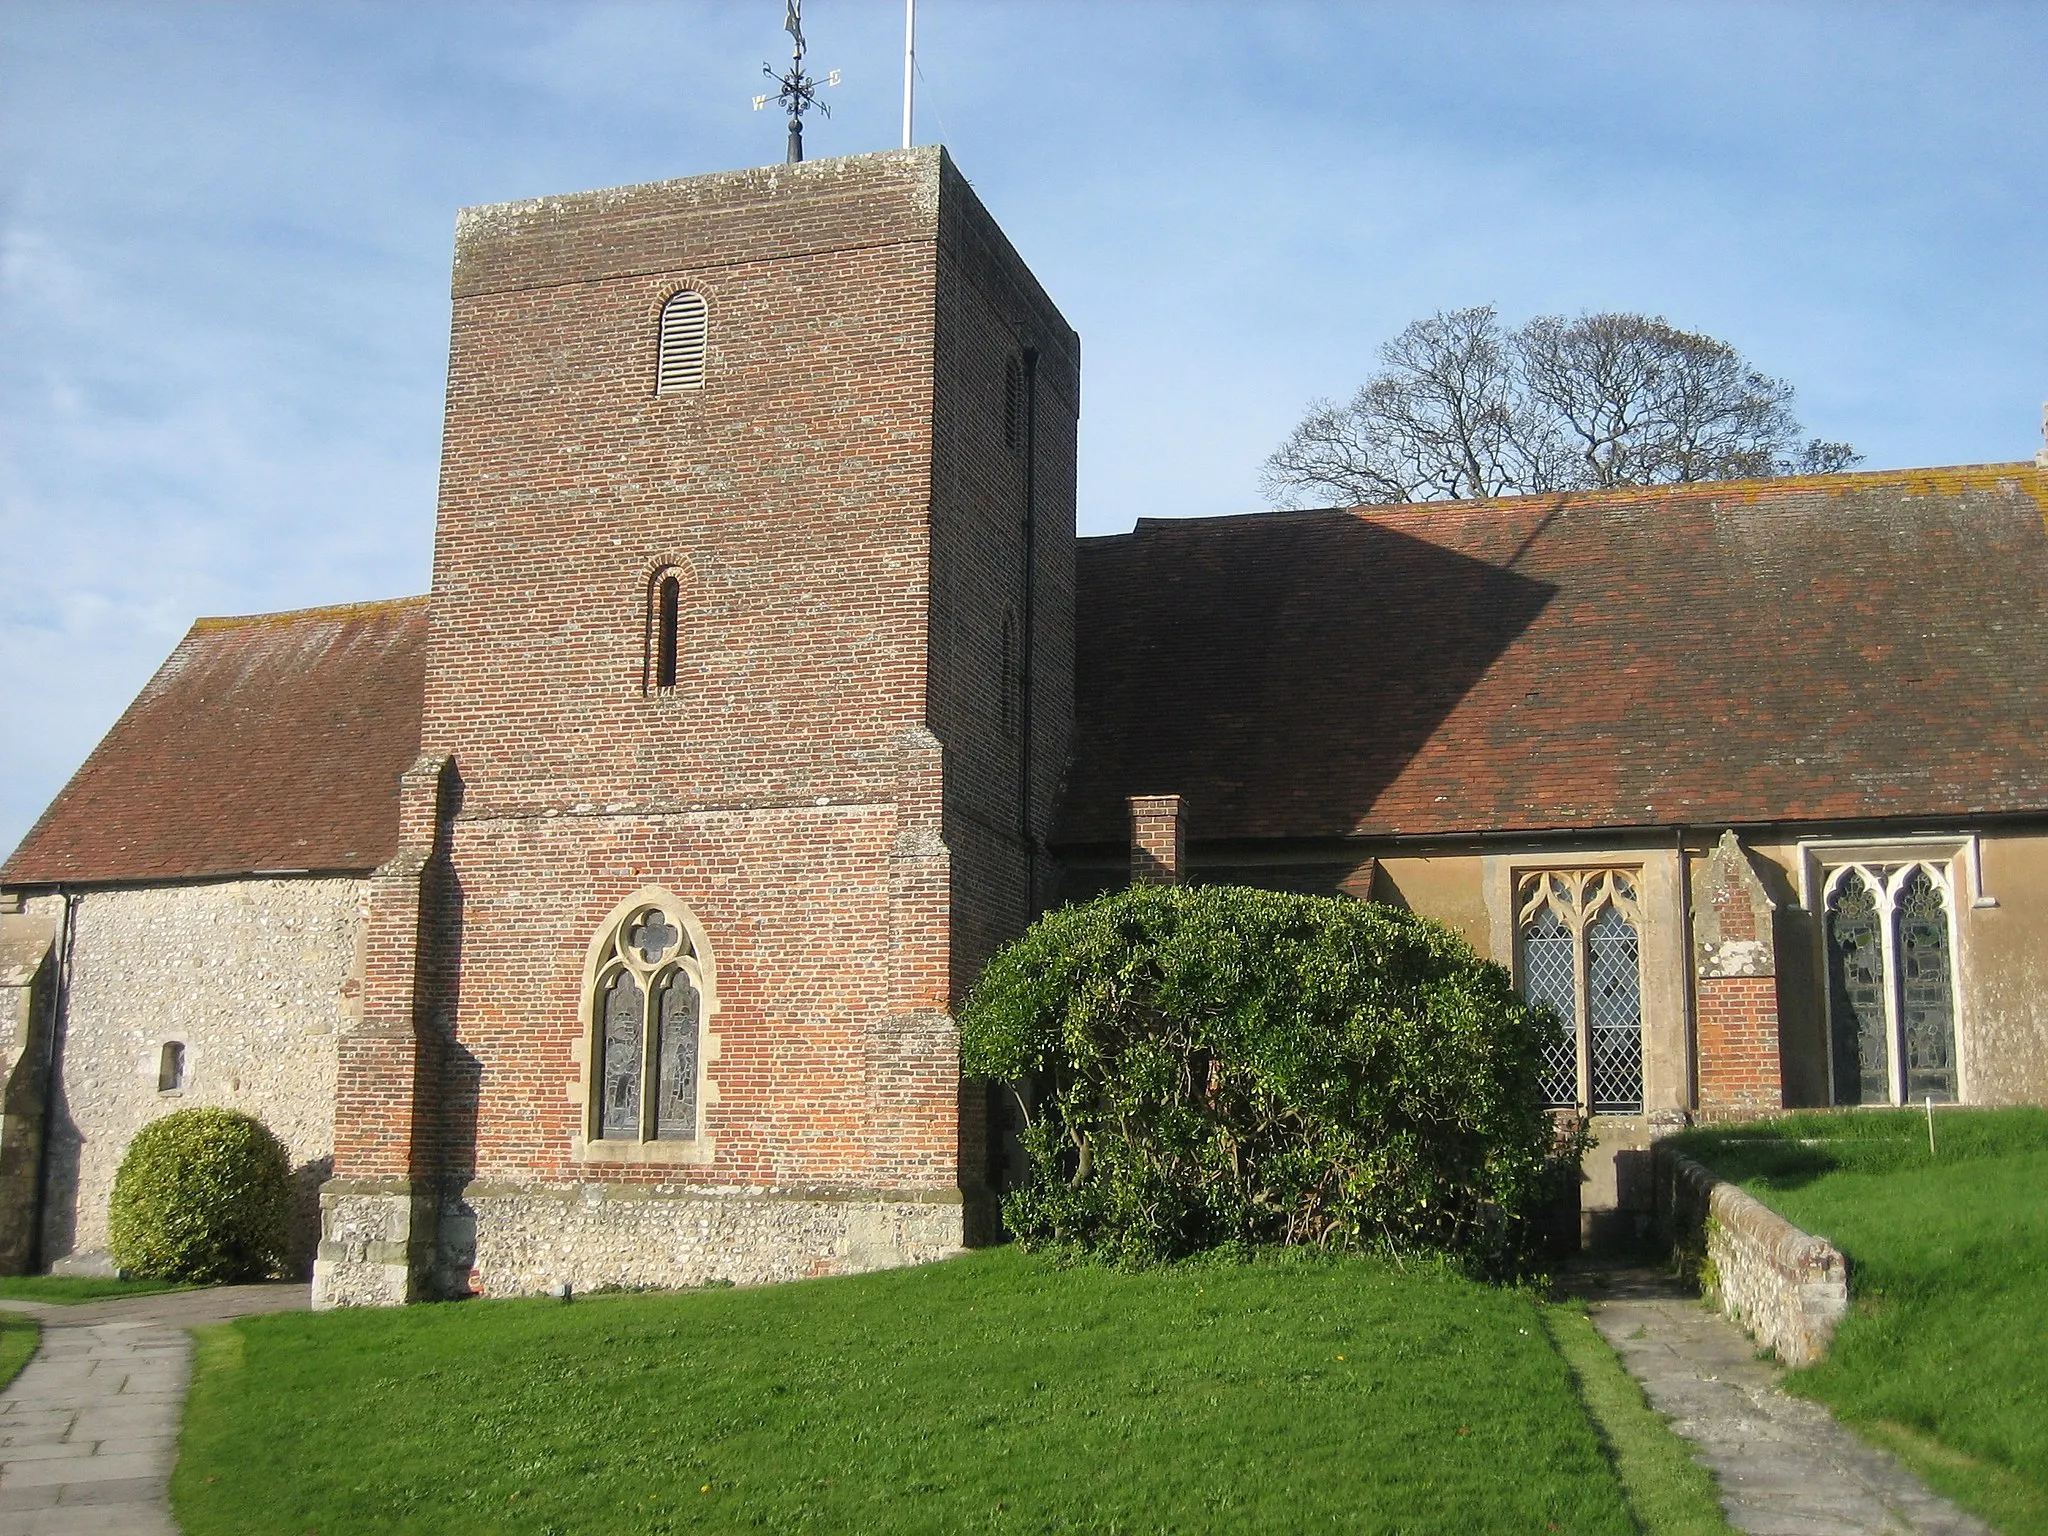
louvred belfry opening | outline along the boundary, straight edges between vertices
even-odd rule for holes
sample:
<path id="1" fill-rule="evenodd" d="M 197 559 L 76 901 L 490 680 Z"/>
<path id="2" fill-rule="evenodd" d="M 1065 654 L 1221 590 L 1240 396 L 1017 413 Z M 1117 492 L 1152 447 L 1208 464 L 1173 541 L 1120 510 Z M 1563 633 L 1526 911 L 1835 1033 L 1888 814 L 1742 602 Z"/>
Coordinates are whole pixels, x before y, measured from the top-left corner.
<path id="1" fill-rule="evenodd" d="M 699 389 L 703 386 L 708 335 L 708 308 L 702 294 L 685 290 L 670 297 L 663 306 L 660 319 L 656 394 L 666 395 Z"/>

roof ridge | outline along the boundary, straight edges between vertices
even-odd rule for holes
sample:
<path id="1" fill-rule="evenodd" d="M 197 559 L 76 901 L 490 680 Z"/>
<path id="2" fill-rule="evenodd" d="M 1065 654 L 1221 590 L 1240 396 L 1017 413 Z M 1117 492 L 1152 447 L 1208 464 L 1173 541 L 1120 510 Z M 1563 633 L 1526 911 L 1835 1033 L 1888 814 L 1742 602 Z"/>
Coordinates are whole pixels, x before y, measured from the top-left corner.
<path id="1" fill-rule="evenodd" d="M 198 617 L 191 626 L 195 632 L 290 623 L 305 620 L 337 620 L 405 610 L 426 605 L 428 595 L 421 594 L 394 598 L 328 605 L 246 615 Z"/>
<path id="2" fill-rule="evenodd" d="M 1888 484 L 1920 483 L 1935 492 L 1965 489 L 1972 479 L 2005 478 L 2021 473 L 2040 477 L 2042 495 L 2048 495 L 2048 470 L 2030 460 L 1834 472 L 1828 473 L 1537 492 L 1511 496 L 1336 505 L 1307 508 L 1286 508 L 1180 517 L 1137 517 L 1132 533 L 1176 526 L 1283 517 L 1357 513 L 1414 512 L 1439 513 L 1463 509 L 1512 508 L 1542 505 L 1580 505 L 1693 496 L 1760 496 L 1810 490 L 1846 491 Z M 1121 535 L 1092 535 L 1084 537 L 1101 538 Z"/>

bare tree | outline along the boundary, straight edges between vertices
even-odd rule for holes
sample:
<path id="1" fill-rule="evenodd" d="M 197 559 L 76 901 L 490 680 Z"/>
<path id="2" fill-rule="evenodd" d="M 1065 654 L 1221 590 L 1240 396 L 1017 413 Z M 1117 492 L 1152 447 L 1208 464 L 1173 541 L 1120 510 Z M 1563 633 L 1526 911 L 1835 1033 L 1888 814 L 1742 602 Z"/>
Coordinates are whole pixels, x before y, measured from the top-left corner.
<path id="1" fill-rule="evenodd" d="M 1380 350 L 1381 369 L 1345 406 L 1319 400 L 1264 466 L 1261 483 L 1275 505 L 1431 500 L 1842 470 L 1861 459 L 1847 444 L 1801 439 L 1790 386 L 1751 367 L 1726 343 L 1634 313 L 1535 318 L 1517 331 L 1504 330 L 1491 306 L 1435 314 L 1412 324 Z"/>

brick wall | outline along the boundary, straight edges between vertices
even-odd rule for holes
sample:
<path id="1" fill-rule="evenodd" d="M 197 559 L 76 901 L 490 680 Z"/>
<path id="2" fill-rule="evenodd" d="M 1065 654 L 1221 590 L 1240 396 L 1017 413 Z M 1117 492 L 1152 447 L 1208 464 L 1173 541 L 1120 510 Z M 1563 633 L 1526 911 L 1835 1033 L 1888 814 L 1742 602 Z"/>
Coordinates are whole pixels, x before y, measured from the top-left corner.
<path id="1" fill-rule="evenodd" d="M 1696 1002 L 1699 1100 L 1702 1110 L 1764 1111 L 1783 1107 L 1777 981 L 1774 977 L 1705 977 L 1697 982 Z"/>
<path id="2" fill-rule="evenodd" d="M 472 210 L 461 218 L 422 752 L 450 758 L 461 787 L 439 835 L 443 871 L 388 869 L 389 931 L 426 936 L 412 974 L 397 947 L 371 971 L 366 1022 L 404 1016 L 408 1029 L 361 1032 L 363 1077 L 336 1189 L 380 1178 L 496 1191 L 464 1211 L 478 1254 L 524 1252 L 489 1223 L 557 1208 L 503 1194 L 527 1185 L 838 1191 L 850 1199 L 979 1183 L 979 1094 L 963 1094 L 950 1009 L 991 946 L 1022 928 L 1032 906 L 1032 839 L 1043 835 L 1069 732 L 1075 341 L 940 151 L 922 149 Z M 588 1049 L 581 997 L 586 946 L 615 905 L 649 885 L 674 893 L 702 925 L 720 995 L 702 1122 L 711 1160 L 592 1165 L 580 1147 Z M 1035 588 L 1025 602 L 1025 466 L 1005 432 L 1005 370 L 1024 328 L 1039 347 Z M 654 396 L 656 318 L 664 299 L 686 286 L 706 296 L 710 335 L 702 390 Z M 649 584 L 669 568 L 683 575 L 676 688 L 645 691 Z M 1022 792 L 1021 698 L 1005 695 L 1004 615 L 1016 664 L 1025 609 L 1038 636 L 1030 794 Z"/>
<path id="3" fill-rule="evenodd" d="M 1693 869 L 1692 897 L 1698 1108 L 1707 1115 L 1727 1115 L 1778 1109 L 1784 1105 L 1775 907 L 1735 833 L 1729 830 Z"/>

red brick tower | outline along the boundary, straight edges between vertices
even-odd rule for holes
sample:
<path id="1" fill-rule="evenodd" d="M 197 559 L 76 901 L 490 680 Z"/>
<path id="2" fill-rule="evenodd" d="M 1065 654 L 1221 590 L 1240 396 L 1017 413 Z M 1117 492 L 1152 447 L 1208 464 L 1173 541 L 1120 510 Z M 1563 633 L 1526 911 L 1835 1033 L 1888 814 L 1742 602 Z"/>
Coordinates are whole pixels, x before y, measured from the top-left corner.
<path id="1" fill-rule="evenodd" d="M 404 782 L 403 849 L 373 880 L 362 1025 L 342 1042 L 335 1177 L 326 1190 L 315 1298 L 323 1304 L 393 1302 L 475 1285 L 492 1294 L 599 1284 L 764 1279 L 912 1262 L 970 1241 L 985 1210 L 982 1096 L 963 1088 L 950 1012 L 992 946 L 1025 926 L 1045 880 L 1043 841 L 1070 734 L 1077 340 L 943 152 L 924 148 L 467 210 L 457 226 L 451 358 L 421 760 Z"/>

